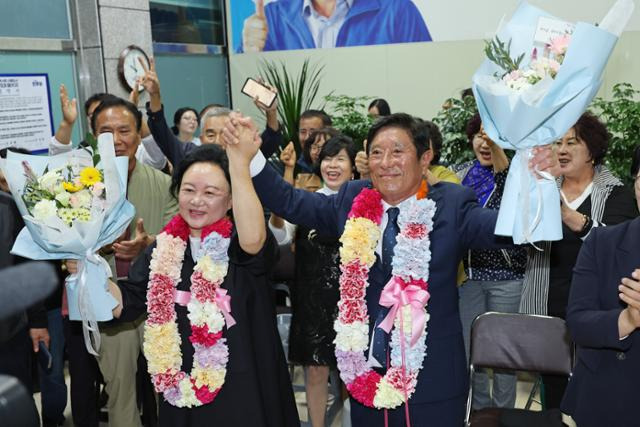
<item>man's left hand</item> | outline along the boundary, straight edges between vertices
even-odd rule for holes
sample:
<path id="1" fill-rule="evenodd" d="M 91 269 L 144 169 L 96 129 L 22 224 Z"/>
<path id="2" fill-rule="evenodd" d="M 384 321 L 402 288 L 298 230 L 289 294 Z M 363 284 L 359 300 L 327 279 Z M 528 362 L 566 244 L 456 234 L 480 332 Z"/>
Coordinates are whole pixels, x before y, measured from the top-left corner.
<path id="1" fill-rule="evenodd" d="M 39 341 L 43 341 L 46 347 L 49 348 L 50 341 L 50 337 L 47 328 L 30 328 L 29 333 L 32 343 L 33 351 L 37 353 L 39 350 Z"/>

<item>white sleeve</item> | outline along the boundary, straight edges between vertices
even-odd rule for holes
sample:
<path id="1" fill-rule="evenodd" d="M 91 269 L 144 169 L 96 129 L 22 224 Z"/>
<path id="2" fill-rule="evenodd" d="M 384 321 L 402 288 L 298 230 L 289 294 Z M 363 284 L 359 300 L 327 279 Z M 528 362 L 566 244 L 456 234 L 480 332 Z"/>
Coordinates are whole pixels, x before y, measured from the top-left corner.
<path id="1" fill-rule="evenodd" d="M 63 144 L 56 139 L 55 136 L 52 136 L 49 142 L 48 149 L 48 155 L 55 155 L 71 151 L 73 148 L 72 141 L 69 142 L 69 144 Z"/>
<path id="2" fill-rule="evenodd" d="M 250 174 L 252 178 L 259 174 L 264 168 L 266 164 L 266 160 L 264 156 L 261 151 L 258 151 L 254 156 L 250 163 Z"/>
<path id="3" fill-rule="evenodd" d="M 276 240 L 279 245 L 286 245 L 292 243 L 294 238 L 296 229 L 296 225 L 292 224 L 285 220 L 284 227 L 282 228 L 277 228 L 272 225 L 271 221 L 268 221 L 269 228 L 272 232 Z"/>
<path id="4" fill-rule="evenodd" d="M 144 160 L 139 159 L 140 161 L 153 167 L 160 170 L 166 166 L 167 160 L 161 149 L 157 145 L 152 135 L 148 135 L 148 136 L 142 139 L 140 146 L 144 148 L 146 155 Z"/>

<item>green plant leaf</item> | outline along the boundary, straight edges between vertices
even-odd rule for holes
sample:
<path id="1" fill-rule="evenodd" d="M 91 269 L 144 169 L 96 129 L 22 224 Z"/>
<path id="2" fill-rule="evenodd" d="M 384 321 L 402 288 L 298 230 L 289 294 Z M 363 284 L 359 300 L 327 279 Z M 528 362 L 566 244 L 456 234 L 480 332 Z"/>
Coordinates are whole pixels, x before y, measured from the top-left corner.
<path id="1" fill-rule="evenodd" d="M 283 62 L 262 61 L 259 66 L 260 74 L 263 79 L 277 88 L 279 97 L 278 114 L 283 126 L 284 145 L 288 144 L 289 140 L 293 142 L 299 152 L 300 146 L 298 135 L 299 117 L 303 111 L 313 108 L 322 110 L 324 103 L 317 107 L 316 102 L 324 67 L 317 64 L 312 65 L 309 59 L 305 59 L 297 74 Z"/>
<path id="2" fill-rule="evenodd" d="M 630 174 L 631 156 L 635 147 L 640 145 L 640 103 L 637 99 L 640 95 L 640 91 L 635 89 L 630 83 L 622 82 L 614 85 L 611 100 L 606 100 L 599 97 L 594 99 L 590 108 L 606 125 L 611 137 L 605 160 L 606 166 L 625 183 L 631 184 L 633 180 Z"/>

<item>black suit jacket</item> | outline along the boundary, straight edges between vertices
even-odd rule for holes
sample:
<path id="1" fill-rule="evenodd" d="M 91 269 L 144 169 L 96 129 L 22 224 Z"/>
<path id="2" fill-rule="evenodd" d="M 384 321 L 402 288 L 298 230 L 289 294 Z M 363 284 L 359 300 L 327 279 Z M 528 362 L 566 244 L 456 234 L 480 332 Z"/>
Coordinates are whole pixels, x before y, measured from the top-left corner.
<path id="1" fill-rule="evenodd" d="M 431 250 L 429 289 L 431 298 L 427 307 L 430 319 L 427 325 L 427 354 L 418 379 L 417 389 L 410 403 L 434 402 L 465 394 L 467 387 L 467 369 L 458 308 L 458 291 L 456 285 L 457 270 L 461 257 L 470 248 L 503 247 L 494 235 L 497 212 L 479 207 L 473 190 L 457 185 L 443 182 L 430 187 L 429 198 L 435 201 L 437 210 L 434 217 L 434 229 L 430 232 Z M 278 215 L 293 223 L 316 229 L 321 234 L 331 236 L 341 236 L 354 197 L 366 186 L 370 185 L 370 181 L 352 181 L 345 183 L 337 194 L 329 196 L 295 189 L 284 181 L 268 164 L 253 180 L 258 195 L 264 205 Z M 381 306 L 378 303 L 381 291 L 389 278 L 384 276 L 377 261 L 370 272 L 366 298 L 371 328 Z"/>
<path id="2" fill-rule="evenodd" d="M 614 226 L 600 227 L 593 230 L 582 247 L 574 271 L 567 314 L 567 323 L 572 336 L 577 345 L 577 363 L 562 403 L 563 412 L 571 414 L 579 426 L 639 426 L 640 422 L 634 409 L 637 405 L 640 388 L 640 333 L 637 329 L 624 340 L 619 340 L 618 317 L 626 305 L 618 298 L 618 287 L 623 277 L 629 277 L 636 268 L 640 268 L 640 218 Z"/>

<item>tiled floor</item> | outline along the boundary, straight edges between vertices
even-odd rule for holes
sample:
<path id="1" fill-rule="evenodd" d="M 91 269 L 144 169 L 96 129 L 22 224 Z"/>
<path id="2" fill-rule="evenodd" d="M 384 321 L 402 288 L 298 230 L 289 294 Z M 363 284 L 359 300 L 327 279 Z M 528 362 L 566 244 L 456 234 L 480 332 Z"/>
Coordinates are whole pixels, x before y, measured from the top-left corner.
<path id="1" fill-rule="evenodd" d="M 295 393 L 296 402 L 298 407 L 298 411 L 302 422 L 306 423 L 308 419 L 307 416 L 306 397 L 303 390 L 304 382 L 304 377 L 302 369 L 299 366 L 294 369 L 293 381 L 294 385 L 302 386 L 302 390 Z M 533 385 L 531 377 L 524 375 L 520 375 L 517 388 L 517 394 L 516 407 L 520 408 L 524 407 Z M 342 419 L 343 414 L 341 409 L 340 411 L 332 422 L 331 427 L 343 427 Z M 70 402 L 68 404 L 65 413 L 66 421 L 64 426 L 72 427 Z M 575 427 L 575 423 L 566 415 L 564 421 L 571 427 Z M 40 409 L 40 397 L 38 392 L 34 397 L 39 411 Z M 531 410 L 539 410 L 541 406 L 537 403 L 533 403 Z M 102 423 L 100 427 L 107 427 L 107 423 Z M 69 378 L 67 374 L 67 384 L 69 387 Z M 539 402 L 539 395 L 537 399 Z M 311 424 L 305 424 L 308 426 Z"/>

